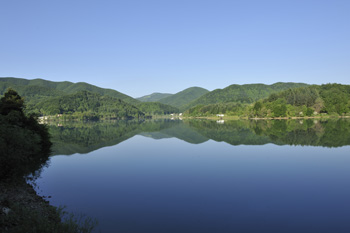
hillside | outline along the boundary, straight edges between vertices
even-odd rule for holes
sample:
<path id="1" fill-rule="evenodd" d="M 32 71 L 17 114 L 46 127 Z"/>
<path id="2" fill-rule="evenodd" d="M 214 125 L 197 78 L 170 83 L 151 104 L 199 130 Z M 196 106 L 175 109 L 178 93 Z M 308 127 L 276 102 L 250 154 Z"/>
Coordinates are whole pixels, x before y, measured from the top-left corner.
<path id="1" fill-rule="evenodd" d="M 69 81 L 61 82 L 56 82 L 40 79 L 29 80 L 25 79 L 17 78 L 0 78 L 0 95 L 2 95 L 6 89 L 10 87 L 18 91 L 21 96 L 25 97 L 28 102 L 32 102 L 32 98 L 41 98 L 44 96 L 52 97 L 53 96 L 61 96 L 67 94 L 72 94 L 76 93 L 80 91 L 87 91 L 99 94 L 113 97 L 118 98 L 130 104 L 135 104 L 139 103 L 139 101 L 129 96 L 119 92 L 115 90 L 102 88 L 87 83 L 81 82 L 77 83 L 67 82 Z M 40 97 L 37 96 L 38 90 L 41 90 Z"/>
<path id="2" fill-rule="evenodd" d="M 350 113 L 350 85 L 332 84 L 326 84 L 324 85 L 315 85 L 293 89 L 289 89 L 278 93 L 271 94 L 268 98 L 259 101 L 254 104 L 251 115 L 259 117 L 297 117 L 310 116 L 322 114 L 339 115 L 345 115 Z"/>
<path id="3" fill-rule="evenodd" d="M 175 107 L 157 102 L 142 102 L 136 105 L 136 107 L 141 111 L 147 115 L 164 115 L 174 113 L 179 113 L 179 109 Z"/>
<path id="4" fill-rule="evenodd" d="M 144 96 L 137 98 L 136 99 L 142 102 L 156 102 L 162 99 L 173 95 L 174 94 L 164 93 L 152 93 L 152 94 Z"/>
<path id="5" fill-rule="evenodd" d="M 198 116 L 213 116 L 217 114 L 224 114 L 227 116 L 239 116 L 253 118 L 293 117 L 305 117 L 333 115 L 336 116 L 350 116 L 350 85 L 334 84 L 325 84 L 323 85 L 312 85 L 284 90 L 276 93 L 272 93 L 267 97 L 259 100 L 254 103 L 248 103 L 232 102 L 211 104 L 205 105 L 199 104 L 185 111 L 185 115 L 197 117 Z"/>
<path id="6" fill-rule="evenodd" d="M 270 94 L 275 93 L 292 88 L 302 87 L 309 85 L 302 83 L 276 83 L 271 85 L 259 84 L 231 85 L 223 89 L 217 89 L 211 92 L 207 93 L 199 98 L 191 102 L 185 106 L 183 106 L 184 109 L 188 109 L 197 105 L 205 105 L 223 103 L 233 102 L 240 103 L 252 103 L 260 99 L 268 97 Z"/>
<path id="7" fill-rule="evenodd" d="M 158 101 L 164 104 L 166 104 L 179 108 L 181 112 L 182 111 L 184 110 L 184 106 L 188 104 L 193 101 L 209 92 L 209 91 L 203 88 L 197 87 L 192 87 L 184 90 L 168 97 L 164 98 Z"/>
<path id="8" fill-rule="evenodd" d="M 106 96 L 86 91 L 82 91 L 74 94 L 64 95 L 66 96 L 52 98 L 46 101 L 43 101 L 35 105 L 35 109 L 44 115 L 67 114 L 82 119 L 98 119 L 102 118 L 113 119 L 126 119 L 143 117 L 145 115 L 139 109 L 134 106 L 114 97 Z"/>

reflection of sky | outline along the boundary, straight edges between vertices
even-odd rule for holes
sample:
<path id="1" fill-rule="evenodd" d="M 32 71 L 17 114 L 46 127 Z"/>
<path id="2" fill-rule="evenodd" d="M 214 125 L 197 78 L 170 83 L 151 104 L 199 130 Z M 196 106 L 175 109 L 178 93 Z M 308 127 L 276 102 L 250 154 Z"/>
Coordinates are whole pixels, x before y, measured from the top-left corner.
<path id="1" fill-rule="evenodd" d="M 350 232 L 350 203 L 348 198 L 350 194 L 349 167 L 350 162 L 349 147 L 333 148 L 290 146 L 278 146 L 270 144 L 262 146 L 232 146 L 228 144 L 210 141 L 197 145 L 174 139 L 155 140 L 140 136 L 136 136 L 115 146 L 100 149 L 89 154 L 68 156 L 56 156 L 51 159 L 51 166 L 44 171 L 38 183 L 43 195 L 52 195 L 51 203 L 55 205 L 66 205 L 68 209 L 80 212 L 99 219 L 101 232 L 286 232 Z"/>

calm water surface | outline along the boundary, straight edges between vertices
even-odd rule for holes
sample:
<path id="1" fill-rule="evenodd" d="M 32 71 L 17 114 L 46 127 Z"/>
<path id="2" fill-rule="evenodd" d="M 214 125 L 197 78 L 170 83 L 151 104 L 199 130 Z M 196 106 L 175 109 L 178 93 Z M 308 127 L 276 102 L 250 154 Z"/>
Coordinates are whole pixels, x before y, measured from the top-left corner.
<path id="1" fill-rule="evenodd" d="M 350 122 L 299 122 L 226 122 L 222 124 L 210 121 L 183 122 L 179 121 L 160 121 L 158 122 L 116 122 L 112 123 L 71 125 L 60 127 L 51 126 L 51 131 L 55 142 L 54 151 L 49 167 L 45 168 L 37 182 L 40 195 L 52 196 L 50 203 L 56 206 L 65 205 L 69 211 L 81 213 L 97 218 L 99 222 L 96 232 L 148 233 L 197 232 L 322 232 L 333 233 L 350 232 L 350 135 Z"/>

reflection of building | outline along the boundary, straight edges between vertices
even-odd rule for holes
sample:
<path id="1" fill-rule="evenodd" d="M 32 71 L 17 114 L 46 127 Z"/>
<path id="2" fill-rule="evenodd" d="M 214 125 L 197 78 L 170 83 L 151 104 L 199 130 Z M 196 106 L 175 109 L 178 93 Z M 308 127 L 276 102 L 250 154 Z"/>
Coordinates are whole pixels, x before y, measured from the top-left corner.
<path id="1" fill-rule="evenodd" d="M 217 120 L 217 124 L 224 124 L 224 120 Z"/>

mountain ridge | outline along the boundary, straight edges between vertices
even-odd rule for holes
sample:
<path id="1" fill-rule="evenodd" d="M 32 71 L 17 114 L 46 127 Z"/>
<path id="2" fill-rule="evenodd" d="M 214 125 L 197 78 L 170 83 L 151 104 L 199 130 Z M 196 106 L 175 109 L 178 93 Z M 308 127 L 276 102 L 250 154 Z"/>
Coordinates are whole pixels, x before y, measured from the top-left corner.
<path id="1" fill-rule="evenodd" d="M 168 97 L 159 100 L 161 103 L 170 105 L 176 107 L 180 109 L 181 112 L 185 109 L 183 107 L 189 103 L 197 99 L 205 94 L 210 92 L 208 90 L 200 87 L 189 87 Z"/>
<path id="2" fill-rule="evenodd" d="M 138 100 L 142 102 L 157 102 L 162 99 L 173 95 L 173 94 L 168 93 L 164 93 L 154 92 L 154 93 L 140 97 L 136 98 Z"/>

